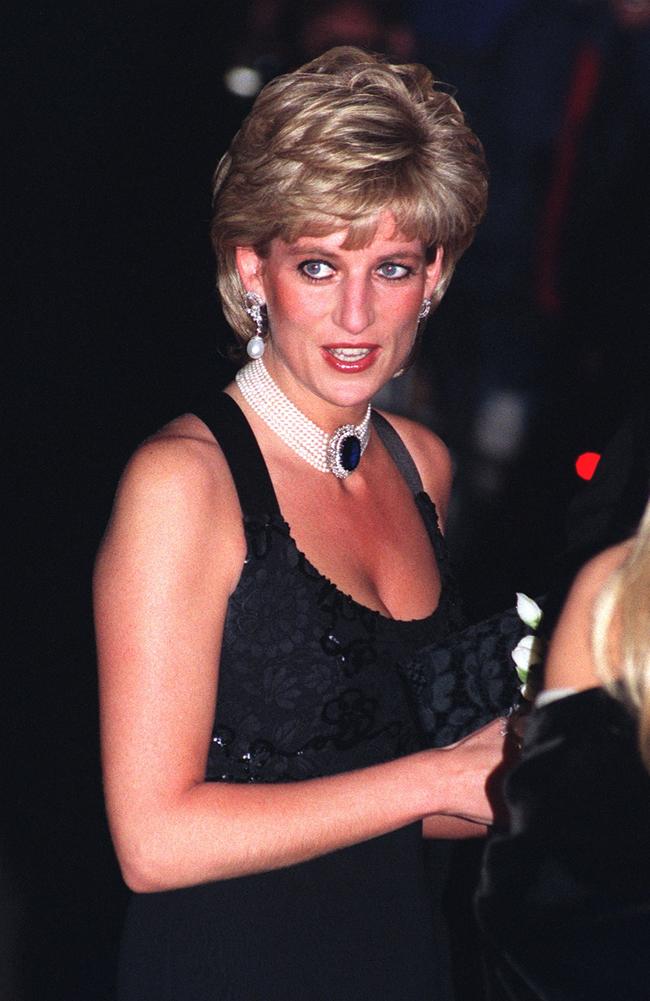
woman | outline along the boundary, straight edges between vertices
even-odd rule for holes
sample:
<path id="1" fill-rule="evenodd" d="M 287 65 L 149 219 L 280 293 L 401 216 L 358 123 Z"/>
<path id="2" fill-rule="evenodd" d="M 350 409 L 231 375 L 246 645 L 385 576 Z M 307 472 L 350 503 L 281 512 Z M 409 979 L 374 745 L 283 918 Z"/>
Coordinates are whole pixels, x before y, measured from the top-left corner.
<path id="1" fill-rule="evenodd" d="M 527 1001 L 609 1001 L 613 998 L 646 1001 L 650 982 L 650 656 L 650 503 L 634 539 L 609 549 L 588 563 L 575 580 L 555 631 L 548 657 L 544 690 L 528 723 L 522 758 L 506 783 L 511 820 L 509 833 L 494 837 L 488 848 L 478 902 L 479 918 L 496 951 L 498 973 L 507 997 Z"/>
<path id="2" fill-rule="evenodd" d="M 371 413 L 371 397 L 407 365 L 427 313 L 439 300 L 484 211 L 486 184 L 482 151 L 453 99 L 435 86 L 423 66 L 392 66 L 355 49 L 337 49 L 266 86 L 216 172 L 213 235 L 223 309 L 251 359 L 225 391 L 169 424 L 137 451 L 124 474 L 95 574 L 106 802 L 114 843 L 125 880 L 133 890 L 122 952 L 119 997 L 169 999 L 441 999 L 450 997 L 447 946 L 438 899 L 432 907 L 422 857 L 422 833 L 439 838 L 481 834 L 492 820 L 484 783 L 501 756 L 501 724 L 496 721 L 451 749 L 423 750 L 409 693 L 394 664 L 458 625 L 440 531 L 450 489 L 450 458 L 435 435 L 407 420 Z M 441 843 L 437 879 L 444 881 L 444 847 Z"/>

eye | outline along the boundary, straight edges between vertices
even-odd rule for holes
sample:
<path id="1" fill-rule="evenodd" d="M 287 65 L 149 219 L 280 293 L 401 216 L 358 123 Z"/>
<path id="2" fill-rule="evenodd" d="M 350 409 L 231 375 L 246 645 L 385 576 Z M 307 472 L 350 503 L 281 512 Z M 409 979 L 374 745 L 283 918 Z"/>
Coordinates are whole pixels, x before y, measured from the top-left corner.
<path id="1" fill-rule="evenodd" d="M 413 273 L 412 269 L 404 265 L 393 262 L 384 262 L 378 267 L 377 271 L 382 277 L 393 280 L 399 280 L 407 277 Z"/>
<path id="2" fill-rule="evenodd" d="M 313 280 L 321 280 L 330 277 L 334 274 L 334 270 L 332 266 L 321 260 L 309 260 L 299 263 L 298 268 L 304 275 Z"/>

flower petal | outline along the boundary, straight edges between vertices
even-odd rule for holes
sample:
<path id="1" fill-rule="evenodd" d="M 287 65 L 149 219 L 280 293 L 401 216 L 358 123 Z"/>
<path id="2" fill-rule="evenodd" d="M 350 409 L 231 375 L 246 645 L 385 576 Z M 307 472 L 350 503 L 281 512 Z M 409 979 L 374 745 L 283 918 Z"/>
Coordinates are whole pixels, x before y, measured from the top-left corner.
<path id="1" fill-rule="evenodd" d="M 527 635 L 521 639 L 510 655 L 515 663 L 518 676 L 521 682 L 525 684 L 528 677 L 528 672 L 531 667 L 542 662 L 544 647 L 544 642 L 540 638 L 533 635 Z"/>
<path id="2" fill-rule="evenodd" d="M 532 629 L 537 629 L 540 623 L 543 614 L 539 605 L 531 598 L 525 594 L 520 592 L 516 592 L 517 599 L 516 608 L 518 615 L 523 622 Z"/>

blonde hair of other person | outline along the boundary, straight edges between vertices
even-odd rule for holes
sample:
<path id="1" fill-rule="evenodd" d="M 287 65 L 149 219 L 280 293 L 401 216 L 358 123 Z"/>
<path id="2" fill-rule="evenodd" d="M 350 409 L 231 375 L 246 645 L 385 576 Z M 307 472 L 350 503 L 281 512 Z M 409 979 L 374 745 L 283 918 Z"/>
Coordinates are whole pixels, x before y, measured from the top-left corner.
<path id="1" fill-rule="evenodd" d="M 595 604 L 593 628 L 593 646 L 597 672 L 606 687 L 615 694 L 622 683 L 624 696 L 634 707 L 638 715 L 638 736 L 640 752 L 646 768 L 650 771 L 650 503 L 648 503 L 636 536 L 630 541 L 629 550 L 624 560 L 608 579 Z"/>

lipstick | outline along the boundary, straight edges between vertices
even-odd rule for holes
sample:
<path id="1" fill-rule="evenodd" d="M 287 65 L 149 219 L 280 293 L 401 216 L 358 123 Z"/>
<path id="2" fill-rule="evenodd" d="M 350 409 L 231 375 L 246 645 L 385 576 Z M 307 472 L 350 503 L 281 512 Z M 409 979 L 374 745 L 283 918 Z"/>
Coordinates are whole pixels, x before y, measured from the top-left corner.
<path id="1" fill-rule="evenodd" d="M 321 351 L 327 363 L 337 371 L 347 373 L 356 373 L 364 371 L 373 364 L 377 356 L 378 346 L 374 344 L 333 344 L 324 346 Z"/>

